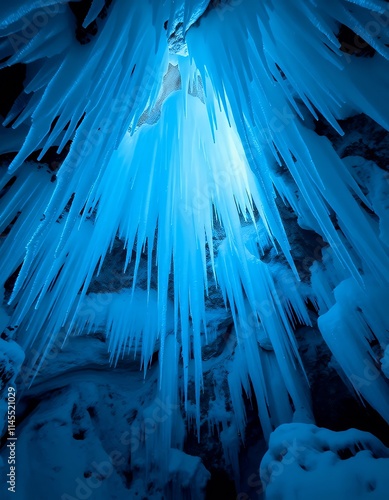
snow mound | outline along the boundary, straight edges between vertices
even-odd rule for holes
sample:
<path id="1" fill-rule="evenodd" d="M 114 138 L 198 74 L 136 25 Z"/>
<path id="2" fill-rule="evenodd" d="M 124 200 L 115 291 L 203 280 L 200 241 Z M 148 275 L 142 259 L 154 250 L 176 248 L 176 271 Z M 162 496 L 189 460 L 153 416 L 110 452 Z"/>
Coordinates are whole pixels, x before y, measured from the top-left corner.
<path id="1" fill-rule="evenodd" d="M 300 500 L 326 500 L 362 499 L 367 498 L 381 500 L 386 497 L 389 485 L 389 450 L 375 437 L 369 433 L 354 429 L 337 432 L 307 424 L 283 424 L 271 434 L 268 451 L 261 462 L 260 473 L 267 499 Z"/>

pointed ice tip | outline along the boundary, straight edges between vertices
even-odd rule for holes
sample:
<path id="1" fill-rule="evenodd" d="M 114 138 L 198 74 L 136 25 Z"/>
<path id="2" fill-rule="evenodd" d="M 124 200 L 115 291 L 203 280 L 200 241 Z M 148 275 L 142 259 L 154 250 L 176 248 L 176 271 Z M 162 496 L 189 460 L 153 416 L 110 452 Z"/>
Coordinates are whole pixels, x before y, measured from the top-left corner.
<path id="1" fill-rule="evenodd" d="M 7 170 L 10 174 L 16 173 L 15 172 L 20 166 L 22 162 L 19 161 L 17 155 L 15 158 L 10 164 Z"/>

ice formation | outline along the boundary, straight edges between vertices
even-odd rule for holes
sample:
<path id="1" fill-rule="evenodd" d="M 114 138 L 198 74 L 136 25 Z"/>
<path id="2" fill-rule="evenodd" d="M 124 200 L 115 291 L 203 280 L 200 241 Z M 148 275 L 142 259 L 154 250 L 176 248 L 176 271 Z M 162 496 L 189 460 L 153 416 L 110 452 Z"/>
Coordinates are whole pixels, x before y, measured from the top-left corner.
<path id="1" fill-rule="evenodd" d="M 199 440 L 201 423 L 200 405 L 204 371 L 202 349 L 212 336 L 206 304 L 209 292 L 217 286 L 234 320 L 234 346 L 227 376 L 235 421 L 224 418 L 223 408 L 215 401 L 213 422 L 222 428 L 220 435 L 228 462 L 236 469 L 236 454 L 245 433 L 244 393 L 254 392 L 265 437 L 283 422 L 312 422 L 308 383 L 292 329 L 299 324 L 311 324 L 307 301 L 317 306 L 321 333 L 353 389 L 389 422 L 387 371 L 381 369 L 389 337 L 385 306 L 389 291 L 388 230 L 383 201 L 347 161 L 342 161 L 326 138 L 318 136 L 308 124 L 322 117 L 341 135 L 340 119 L 353 113 L 365 113 L 382 126 L 389 129 L 388 77 L 389 40 L 387 3 L 380 0 L 295 0 L 226 2 L 207 10 L 207 1 L 114 1 L 106 18 L 99 17 L 104 1 L 94 0 L 82 25 L 96 21 L 99 29 L 92 43 L 78 45 L 71 34 L 72 15 L 66 0 L 16 1 L 0 7 L 0 57 L 2 67 L 29 63 L 24 89 L 5 120 L 21 143 L 17 154 L 1 174 L 0 231 L 10 230 L 0 249 L 0 275 L 3 283 L 20 268 L 9 302 L 10 324 L 24 350 L 35 349 L 29 366 L 36 372 L 61 334 L 63 339 L 87 331 L 106 330 L 113 365 L 127 352 L 138 355 L 146 377 L 154 352 L 159 350 L 159 393 L 178 402 L 182 398 L 188 422 L 195 421 Z M 311 283 L 302 283 L 282 216 L 282 205 L 292 209 L 302 227 L 316 231 L 327 247 L 311 268 Z M 102 305 L 88 289 L 118 237 L 128 252 L 123 273 L 131 269 L 131 287 Z M 183 448 L 179 416 L 166 420 L 146 446 L 147 457 L 170 450 Z M 341 24 L 353 30 L 377 52 L 373 59 L 356 60 L 342 50 L 336 34 Z M 39 149 L 39 161 L 52 146 L 60 153 L 70 144 L 69 151 L 54 179 L 51 171 L 30 169 L 29 156 Z M 146 286 L 138 287 L 141 256 L 147 259 Z M 288 264 L 280 266 L 263 263 L 268 252 Z M 180 51 L 172 55 L 172 41 L 179 25 Z M 366 362 L 375 367 L 374 383 L 366 382 Z M 214 244 L 216 229 L 223 231 L 223 242 Z M 157 288 L 151 286 L 152 273 L 156 272 Z M 373 214 L 383 214 L 379 224 Z"/>

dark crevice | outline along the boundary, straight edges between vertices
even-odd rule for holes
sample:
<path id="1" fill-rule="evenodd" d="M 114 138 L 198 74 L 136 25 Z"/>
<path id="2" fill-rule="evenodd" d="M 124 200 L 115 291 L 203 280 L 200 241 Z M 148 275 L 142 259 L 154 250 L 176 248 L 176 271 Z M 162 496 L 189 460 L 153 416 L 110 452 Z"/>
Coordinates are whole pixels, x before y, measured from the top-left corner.
<path id="1" fill-rule="evenodd" d="M 372 47 L 370 46 L 368 42 L 367 42 L 353 31 L 347 26 L 342 24 L 337 35 L 337 37 L 340 43 L 340 50 L 345 53 L 353 56 L 360 57 L 373 57 L 377 51 Z"/>
<path id="2" fill-rule="evenodd" d="M 0 93 L 1 97 L 0 102 L 0 114 L 5 118 L 8 114 L 17 99 L 22 92 L 24 88 L 23 84 L 26 76 L 26 64 L 18 63 L 6 68 L 0 69 Z"/>
<path id="3" fill-rule="evenodd" d="M 75 35 L 78 42 L 82 45 L 90 43 L 97 34 L 99 30 L 99 26 L 97 20 L 92 21 L 87 27 L 83 27 L 83 23 L 92 5 L 93 0 L 84 0 L 80 2 L 69 2 L 68 4 L 76 19 L 76 24 Z M 111 5 L 113 0 L 105 0 L 105 4 L 104 6 L 98 15 L 98 19 L 101 20 L 105 19 L 107 17 L 109 8 Z"/>

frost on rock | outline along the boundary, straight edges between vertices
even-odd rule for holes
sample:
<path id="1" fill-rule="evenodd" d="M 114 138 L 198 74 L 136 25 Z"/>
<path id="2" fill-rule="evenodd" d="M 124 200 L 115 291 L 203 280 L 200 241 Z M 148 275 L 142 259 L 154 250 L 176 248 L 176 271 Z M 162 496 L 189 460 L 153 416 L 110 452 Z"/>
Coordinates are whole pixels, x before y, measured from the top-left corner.
<path id="1" fill-rule="evenodd" d="M 260 468 L 260 475 L 267 500 L 279 499 L 290 500 L 297 498 L 304 500 L 315 498 L 322 500 L 342 500 L 346 498 L 364 499 L 369 498 L 381 500 L 386 496 L 389 483 L 387 472 L 389 465 L 389 450 L 379 440 L 369 433 L 353 429 L 341 432 L 336 432 L 306 424 L 284 424 L 276 429 L 270 437 L 269 449 L 262 460 Z"/>

